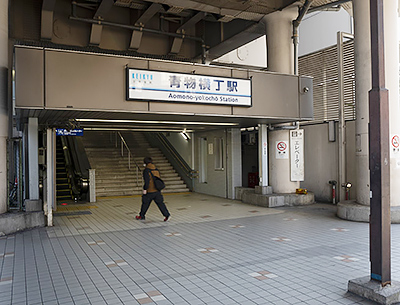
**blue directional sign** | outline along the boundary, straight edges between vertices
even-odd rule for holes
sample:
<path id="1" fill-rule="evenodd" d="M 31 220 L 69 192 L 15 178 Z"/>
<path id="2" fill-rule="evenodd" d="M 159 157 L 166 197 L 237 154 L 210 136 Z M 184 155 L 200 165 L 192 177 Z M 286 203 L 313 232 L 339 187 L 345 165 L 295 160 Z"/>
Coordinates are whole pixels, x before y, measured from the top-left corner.
<path id="1" fill-rule="evenodd" d="M 56 130 L 56 136 L 83 136 L 83 129 L 77 129 L 69 130 L 58 128 Z"/>

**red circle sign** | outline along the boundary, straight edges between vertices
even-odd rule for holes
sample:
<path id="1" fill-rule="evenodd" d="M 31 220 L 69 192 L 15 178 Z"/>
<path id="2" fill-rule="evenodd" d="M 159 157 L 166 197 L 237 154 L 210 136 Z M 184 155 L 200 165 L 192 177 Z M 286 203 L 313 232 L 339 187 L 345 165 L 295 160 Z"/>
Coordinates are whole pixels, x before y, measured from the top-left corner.
<path id="1" fill-rule="evenodd" d="M 286 149 L 286 143 L 284 142 L 279 142 L 277 145 L 277 149 L 280 151 L 285 151 Z"/>
<path id="2" fill-rule="evenodd" d="M 394 135 L 396 136 L 393 136 L 391 141 L 392 145 L 394 148 L 398 148 L 400 144 L 400 140 L 398 135 Z"/>

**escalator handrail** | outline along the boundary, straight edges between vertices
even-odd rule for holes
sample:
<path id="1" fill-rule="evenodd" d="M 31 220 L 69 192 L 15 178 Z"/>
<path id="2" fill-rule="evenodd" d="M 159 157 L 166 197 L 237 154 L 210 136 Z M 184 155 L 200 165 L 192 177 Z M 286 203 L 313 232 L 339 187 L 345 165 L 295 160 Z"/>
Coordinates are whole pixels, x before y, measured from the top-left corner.
<path id="1" fill-rule="evenodd" d="M 61 142 L 64 156 L 66 164 L 67 174 L 71 179 L 70 178 L 72 189 L 72 191 L 74 195 L 79 195 L 80 193 L 80 188 L 78 183 L 76 182 L 78 181 L 82 178 L 81 174 L 75 171 L 73 162 L 72 162 L 70 154 L 71 153 L 69 147 L 68 149 L 68 144 L 66 139 L 62 136 L 61 138 Z M 65 147 L 66 149 L 63 148 Z"/>

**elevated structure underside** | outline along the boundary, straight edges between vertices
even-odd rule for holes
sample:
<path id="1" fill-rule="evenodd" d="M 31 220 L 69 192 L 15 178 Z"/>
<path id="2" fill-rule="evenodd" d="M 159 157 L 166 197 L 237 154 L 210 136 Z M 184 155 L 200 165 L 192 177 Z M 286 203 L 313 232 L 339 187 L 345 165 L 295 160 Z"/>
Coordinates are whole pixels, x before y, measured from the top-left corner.
<path id="1" fill-rule="evenodd" d="M 250 0 L 246 1 L 228 0 L 154 0 L 150 1 L 134 0 L 57 0 L 35 0 L 31 1 L 15 0 L 10 3 L 11 28 L 10 39 L 43 46 L 63 46 L 67 48 L 83 48 L 90 50 L 113 52 L 158 58 L 209 62 L 253 40 L 265 35 L 265 27 L 264 16 L 291 6 L 301 7 L 305 1 L 285 0 Z M 351 1 L 335 0 L 313 0 L 309 10 L 316 10 L 342 6 L 351 11 Z"/>

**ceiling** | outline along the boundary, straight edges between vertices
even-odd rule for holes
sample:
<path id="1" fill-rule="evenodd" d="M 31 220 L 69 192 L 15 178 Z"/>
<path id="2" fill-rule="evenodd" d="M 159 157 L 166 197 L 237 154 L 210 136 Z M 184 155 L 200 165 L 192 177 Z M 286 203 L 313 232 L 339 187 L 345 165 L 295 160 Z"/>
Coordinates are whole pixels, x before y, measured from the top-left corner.
<path id="1" fill-rule="evenodd" d="M 109 20 L 110 11 L 121 11 L 134 13 L 136 20 L 134 25 L 128 25 L 133 32 L 130 45 L 135 44 L 134 35 L 138 28 L 145 29 L 150 22 L 151 18 L 163 18 L 169 22 L 178 24 L 172 32 L 160 30 L 158 34 L 169 36 L 174 40 L 172 48 L 176 47 L 175 40 L 179 40 L 179 35 L 183 35 L 201 21 L 225 29 L 224 35 L 208 32 L 209 40 L 202 43 L 209 46 L 207 51 L 212 60 L 265 34 L 264 16 L 293 5 L 302 6 L 306 0 L 297 1 L 293 0 L 152 0 L 148 1 L 138 0 L 75 0 L 69 3 L 91 12 L 85 20 L 92 29 L 90 36 L 90 46 L 96 45 L 96 34 L 101 23 Z M 193 114 L 189 115 L 168 115 L 157 113 L 152 114 L 108 112 L 92 112 L 49 109 L 34 110 L 26 109 L 18 109 L 18 114 L 21 119 L 28 117 L 38 117 L 42 126 L 62 127 L 68 124 L 89 128 L 108 128 L 112 126 L 135 128 L 172 129 L 176 128 L 176 122 L 180 122 L 179 128 L 198 131 L 233 126 L 244 127 L 255 126 L 259 123 L 275 124 L 283 122 L 283 118 L 252 117 L 248 118 L 236 117 L 216 117 Z M 40 41 L 48 41 L 54 38 L 54 25 L 52 13 L 56 11 L 60 1 L 52 0 L 43 0 L 40 17 L 41 36 Z M 340 6 L 351 11 L 351 1 L 341 0 L 313 0 L 309 10 L 330 9 Z M 133 122 L 101 122 L 102 119 L 123 120 L 130 120 Z M 84 122 L 78 122 L 74 119 L 90 119 Z M 202 38 L 193 36 L 192 38 L 204 39 L 204 32 Z M 219 37 L 216 41 L 214 36 L 224 36 L 223 38 Z M 67 5 L 70 0 L 63 0 Z M 184 124 L 189 121 L 194 123 Z M 209 122 L 208 126 L 203 122 Z M 291 120 L 286 118 L 286 122 Z"/>
<path id="2" fill-rule="evenodd" d="M 189 132 L 196 132 L 205 131 L 223 128 L 242 127 L 254 127 L 261 123 L 270 124 L 276 124 L 295 120 L 279 118 L 251 117 L 229 116 L 215 116 L 201 115 L 193 113 L 183 114 L 150 113 L 150 114 L 135 112 L 120 112 L 114 111 L 110 112 L 100 111 L 67 110 L 47 109 L 17 109 L 18 115 L 22 118 L 37 117 L 41 128 L 65 128 L 69 129 L 76 128 L 82 128 L 87 129 L 92 128 L 109 130 L 115 128 L 119 129 L 164 131 L 179 132 L 185 129 Z"/>

